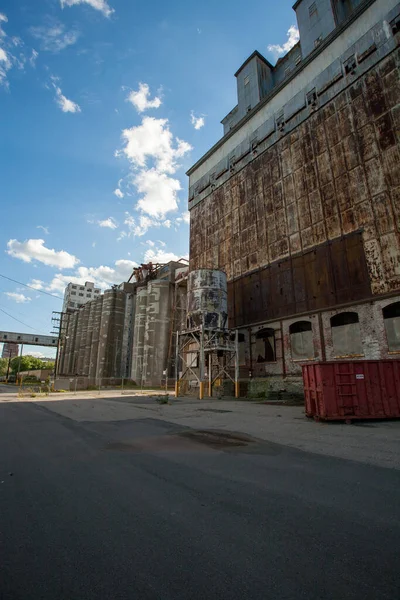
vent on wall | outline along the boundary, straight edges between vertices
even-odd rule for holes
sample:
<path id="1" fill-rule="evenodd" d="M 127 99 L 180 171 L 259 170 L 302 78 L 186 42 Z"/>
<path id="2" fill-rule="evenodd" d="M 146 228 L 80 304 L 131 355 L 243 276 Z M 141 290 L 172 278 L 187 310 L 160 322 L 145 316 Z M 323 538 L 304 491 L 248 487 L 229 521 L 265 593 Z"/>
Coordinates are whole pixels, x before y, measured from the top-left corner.
<path id="1" fill-rule="evenodd" d="M 309 16 L 312 17 L 312 16 L 317 14 L 317 9 L 316 2 L 313 2 L 309 7 Z"/>

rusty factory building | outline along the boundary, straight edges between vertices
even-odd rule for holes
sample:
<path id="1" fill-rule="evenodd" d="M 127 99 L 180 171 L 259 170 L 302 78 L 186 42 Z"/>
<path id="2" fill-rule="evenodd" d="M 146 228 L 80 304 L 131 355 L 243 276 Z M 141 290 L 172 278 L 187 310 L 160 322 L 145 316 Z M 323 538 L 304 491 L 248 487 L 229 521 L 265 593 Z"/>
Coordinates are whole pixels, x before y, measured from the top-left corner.
<path id="1" fill-rule="evenodd" d="M 254 52 L 236 72 L 238 104 L 223 120 L 224 136 L 189 171 L 190 249 L 190 269 L 220 269 L 228 275 L 228 328 L 239 330 L 240 379 L 252 397 L 278 392 L 296 393 L 302 390 L 301 363 L 317 360 L 398 358 L 400 351 L 400 146 L 400 4 L 394 0 L 299 0 L 294 4 L 301 40 L 273 67 L 260 53 Z"/>

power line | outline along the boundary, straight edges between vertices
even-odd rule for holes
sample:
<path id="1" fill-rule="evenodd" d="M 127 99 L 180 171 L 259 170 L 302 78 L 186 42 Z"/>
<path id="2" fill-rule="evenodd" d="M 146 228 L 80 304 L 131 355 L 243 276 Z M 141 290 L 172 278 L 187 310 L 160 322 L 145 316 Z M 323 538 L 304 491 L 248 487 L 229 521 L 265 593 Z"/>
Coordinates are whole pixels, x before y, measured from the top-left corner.
<path id="1" fill-rule="evenodd" d="M 50 296 L 58 299 L 62 299 L 61 297 L 39 289 L 37 289 L 24 283 L 18 281 L 8 277 L 0 273 L 0 277 L 4 277 L 3 278 L 23 286 L 30 289 L 34 290 L 36 292 Z"/>
<path id="2" fill-rule="evenodd" d="M 36 329 L 14 317 L 10 314 L 8 313 L 4 310 L 0 308 L 0 311 L 7 315 L 9 317 L 13 319 L 23 325 L 39 333 L 43 333 L 41 331 Z"/>

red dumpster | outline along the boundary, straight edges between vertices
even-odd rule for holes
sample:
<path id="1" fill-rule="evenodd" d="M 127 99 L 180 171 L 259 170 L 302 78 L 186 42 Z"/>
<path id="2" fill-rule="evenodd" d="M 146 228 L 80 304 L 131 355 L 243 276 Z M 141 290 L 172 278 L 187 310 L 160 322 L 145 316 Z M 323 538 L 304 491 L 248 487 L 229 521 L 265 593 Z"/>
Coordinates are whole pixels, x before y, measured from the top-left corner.
<path id="1" fill-rule="evenodd" d="M 357 361 L 318 362 L 302 366 L 305 397 L 306 415 L 317 420 L 344 420 L 348 422 L 358 419 L 375 419 L 400 417 L 400 360 L 365 360 Z"/>

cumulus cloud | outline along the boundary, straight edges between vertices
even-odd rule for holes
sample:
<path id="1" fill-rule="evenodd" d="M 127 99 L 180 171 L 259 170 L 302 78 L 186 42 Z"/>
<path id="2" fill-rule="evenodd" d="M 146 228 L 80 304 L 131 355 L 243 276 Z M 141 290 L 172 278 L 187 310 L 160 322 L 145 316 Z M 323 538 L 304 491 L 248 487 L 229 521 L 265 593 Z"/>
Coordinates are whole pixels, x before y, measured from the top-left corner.
<path id="1" fill-rule="evenodd" d="M 161 172 L 170 173 L 174 173 L 178 167 L 177 160 L 181 158 L 192 149 L 188 143 L 173 136 L 169 127 L 168 119 L 156 119 L 152 117 L 144 117 L 141 124 L 132 128 L 123 130 L 122 135 L 125 145 L 122 152 L 135 167 L 146 167 L 149 160 L 153 160 L 155 168 Z"/>
<path id="2" fill-rule="evenodd" d="M 156 96 L 152 99 L 150 97 L 150 92 L 149 85 L 145 83 L 139 83 L 139 89 L 136 91 L 131 91 L 128 96 L 127 99 L 136 109 L 140 113 L 144 112 L 149 109 L 155 108 L 159 108 L 161 106 L 162 102 L 160 97 Z"/>
<path id="3" fill-rule="evenodd" d="M 200 130 L 205 124 L 205 120 L 204 116 L 202 116 L 196 117 L 193 111 L 191 113 L 191 123 L 193 126 L 195 130 Z"/>
<path id="4" fill-rule="evenodd" d="M 49 19 L 46 25 L 31 27 L 29 31 L 33 37 L 39 41 L 41 50 L 50 52 L 57 53 L 76 43 L 80 35 L 77 30 L 67 30 L 64 24 L 55 19 Z"/>
<path id="5" fill-rule="evenodd" d="M 124 198 L 124 193 L 118 188 L 116 189 L 115 189 L 113 193 L 114 193 L 114 195 L 121 199 Z"/>
<path id="6" fill-rule="evenodd" d="M 48 266 L 54 266 L 62 269 L 73 268 L 80 262 L 75 256 L 63 250 L 59 251 L 45 247 L 45 241 L 42 239 L 29 239 L 23 242 L 20 242 L 15 239 L 10 239 L 7 244 L 7 253 L 11 256 L 19 259 L 27 263 L 31 263 L 33 261 L 37 261 Z"/>
<path id="7" fill-rule="evenodd" d="M 5 292 L 6 293 L 4 294 L 17 303 L 27 303 L 31 301 L 31 298 L 26 296 L 25 295 L 21 293 Z"/>
<path id="8" fill-rule="evenodd" d="M 155 169 L 142 170 L 134 179 L 134 184 L 138 192 L 141 196 L 137 204 L 137 208 L 150 216 L 158 218 L 163 218 L 168 212 L 177 210 L 178 206 L 177 201 L 177 193 L 181 188 L 179 180 L 168 176 L 164 173 L 161 173 Z"/>
<path id="9" fill-rule="evenodd" d="M 101 220 L 97 222 L 99 226 L 105 228 L 109 228 L 113 230 L 117 228 L 118 226 L 118 224 L 113 217 L 110 217 L 104 220 Z"/>
<path id="10" fill-rule="evenodd" d="M 66 7 L 70 7 L 75 5 L 86 4 L 99 11 L 103 13 L 105 17 L 110 17 L 114 11 L 108 4 L 107 0 L 59 0 L 62 8 Z"/>
<path id="11" fill-rule="evenodd" d="M 167 263 L 171 261 L 177 261 L 181 258 L 188 258 L 187 256 L 183 257 L 176 254 L 172 252 L 168 252 L 163 246 L 152 246 L 148 249 L 147 249 L 144 255 L 144 263 L 150 262 L 157 263 Z"/>
<path id="12" fill-rule="evenodd" d="M 96 286 L 104 290 L 108 288 L 112 285 L 127 281 L 131 275 L 134 267 L 139 265 L 134 261 L 124 259 L 116 260 L 112 267 L 103 265 L 96 267 L 80 267 L 71 275 L 64 275 L 60 273 L 56 274 L 46 289 L 52 292 L 63 292 L 68 283 L 72 282 L 81 285 L 88 281 L 94 282 Z"/>
<path id="13" fill-rule="evenodd" d="M 30 287 L 31 287 L 37 290 L 42 290 L 45 286 L 44 282 L 42 280 L 36 279 L 32 279 L 30 283 L 29 282 Z"/>
<path id="14" fill-rule="evenodd" d="M 162 221 L 156 218 L 152 218 L 146 215 L 141 215 L 137 217 L 133 217 L 129 212 L 125 212 L 126 217 L 124 221 L 124 225 L 126 225 L 126 230 L 122 230 L 117 240 L 118 241 L 126 237 L 141 237 L 147 233 L 150 228 L 155 227 L 170 227 L 170 220 Z"/>
<path id="15" fill-rule="evenodd" d="M 123 154 L 131 162 L 133 169 L 132 182 L 139 196 L 136 208 L 140 211 L 154 218 L 163 219 L 168 212 L 176 210 L 178 205 L 178 193 L 181 188 L 179 180 L 170 176 L 176 172 L 179 167 L 179 160 L 193 148 L 185 141 L 173 136 L 167 119 L 156 119 L 152 117 L 144 117 L 140 125 L 122 131 L 122 138 L 125 144 L 119 155 Z"/>
<path id="16" fill-rule="evenodd" d="M 73 101 L 69 99 L 63 94 L 61 89 L 56 82 L 60 80 L 56 77 L 52 77 L 52 84 L 56 93 L 55 98 L 56 102 L 60 108 L 64 113 L 78 113 L 82 111 L 79 105 Z"/>
<path id="17" fill-rule="evenodd" d="M 276 59 L 277 58 L 285 54 L 291 50 L 295 44 L 299 43 L 300 36 L 298 28 L 293 24 L 288 30 L 287 34 L 288 40 L 282 45 L 268 45 L 268 51 L 272 53 Z"/>

